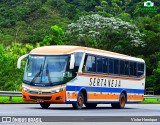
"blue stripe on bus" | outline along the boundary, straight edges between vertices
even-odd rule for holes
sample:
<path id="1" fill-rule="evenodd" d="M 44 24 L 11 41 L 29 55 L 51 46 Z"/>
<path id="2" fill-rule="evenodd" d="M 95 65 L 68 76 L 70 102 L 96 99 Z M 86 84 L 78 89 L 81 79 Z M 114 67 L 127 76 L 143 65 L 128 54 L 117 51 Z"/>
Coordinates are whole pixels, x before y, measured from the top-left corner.
<path id="1" fill-rule="evenodd" d="M 134 89 L 120 88 L 112 88 L 98 87 L 94 87 L 80 86 L 67 86 L 66 89 L 66 91 L 78 91 L 83 88 L 84 88 L 89 92 L 108 92 L 119 93 L 123 92 L 121 91 L 124 90 L 128 93 L 131 93 L 144 94 L 144 89 Z"/>

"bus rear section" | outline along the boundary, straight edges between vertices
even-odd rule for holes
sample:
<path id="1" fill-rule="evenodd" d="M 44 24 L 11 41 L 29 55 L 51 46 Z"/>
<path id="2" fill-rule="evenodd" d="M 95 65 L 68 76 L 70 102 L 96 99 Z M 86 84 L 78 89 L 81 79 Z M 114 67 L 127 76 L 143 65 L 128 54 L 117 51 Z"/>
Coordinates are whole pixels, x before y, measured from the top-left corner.
<path id="1" fill-rule="evenodd" d="M 126 57 L 111 55 L 102 55 L 98 54 L 95 52 L 86 52 L 83 62 L 82 71 L 79 72 L 77 76 L 76 80 L 71 83 L 68 83 L 66 88 L 67 94 L 67 103 L 74 103 L 73 106 L 75 108 L 81 109 L 83 105 L 81 104 L 85 104 L 86 107 L 90 108 L 94 108 L 99 104 L 110 104 L 114 108 L 124 108 L 126 103 L 134 103 L 142 101 L 144 97 L 145 79 L 145 64 L 143 60 L 142 59 Z M 73 96 L 77 94 L 77 97 Z"/>

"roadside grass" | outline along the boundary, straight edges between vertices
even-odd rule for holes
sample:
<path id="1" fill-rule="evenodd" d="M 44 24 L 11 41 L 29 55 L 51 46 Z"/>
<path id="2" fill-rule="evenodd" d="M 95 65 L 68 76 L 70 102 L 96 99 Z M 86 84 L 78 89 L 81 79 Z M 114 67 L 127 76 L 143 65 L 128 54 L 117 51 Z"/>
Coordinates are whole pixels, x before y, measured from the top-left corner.
<path id="1" fill-rule="evenodd" d="M 4 97 L 0 97 L 0 103 L 23 103 L 24 101 L 23 102 L 22 97 L 12 97 L 12 100 L 10 101 L 8 96 Z"/>
<path id="2" fill-rule="evenodd" d="M 147 103 L 145 104 L 149 103 L 147 104 L 153 104 L 151 103 L 156 104 L 160 104 L 160 99 L 154 98 L 148 98 L 144 99 L 141 103 Z"/>
<path id="3" fill-rule="evenodd" d="M 12 100 L 10 101 L 8 96 L 4 97 L 5 96 L 0 96 L 0 102 L 1 104 L 5 103 L 3 104 L 16 103 L 37 103 L 35 102 L 24 102 L 22 99 L 22 97 L 12 97 Z"/>

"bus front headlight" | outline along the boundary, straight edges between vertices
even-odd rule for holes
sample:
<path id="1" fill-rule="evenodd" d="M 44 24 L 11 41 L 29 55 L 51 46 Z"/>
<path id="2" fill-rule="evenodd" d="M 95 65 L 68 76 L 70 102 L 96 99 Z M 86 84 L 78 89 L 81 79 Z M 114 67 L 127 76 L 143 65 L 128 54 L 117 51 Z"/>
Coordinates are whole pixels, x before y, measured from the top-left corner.
<path id="1" fill-rule="evenodd" d="M 62 92 L 64 89 L 65 88 L 60 88 L 54 91 L 56 92 L 59 93 L 57 92 Z"/>
<path id="2" fill-rule="evenodd" d="M 59 89 L 57 89 L 56 92 L 57 94 L 59 91 Z"/>
<path id="3" fill-rule="evenodd" d="M 30 90 L 24 87 L 22 89 L 26 92 L 27 92 L 29 91 Z"/>

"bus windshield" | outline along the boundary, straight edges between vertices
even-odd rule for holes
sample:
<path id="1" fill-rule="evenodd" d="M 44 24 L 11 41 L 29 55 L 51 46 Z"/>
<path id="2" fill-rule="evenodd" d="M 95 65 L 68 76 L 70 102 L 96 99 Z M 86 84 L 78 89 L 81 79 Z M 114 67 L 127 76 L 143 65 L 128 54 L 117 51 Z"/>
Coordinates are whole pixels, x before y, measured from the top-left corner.
<path id="1" fill-rule="evenodd" d="M 52 85 L 50 86 L 61 84 L 63 83 L 64 77 L 66 75 L 64 75 L 66 71 L 69 58 L 69 56 L 40 56 L 30 55 L 28 58 L 27 62 L 25 67 L 24 76 L 23 82 L 27 84 L 41 86 L 45 86 Z"/>

